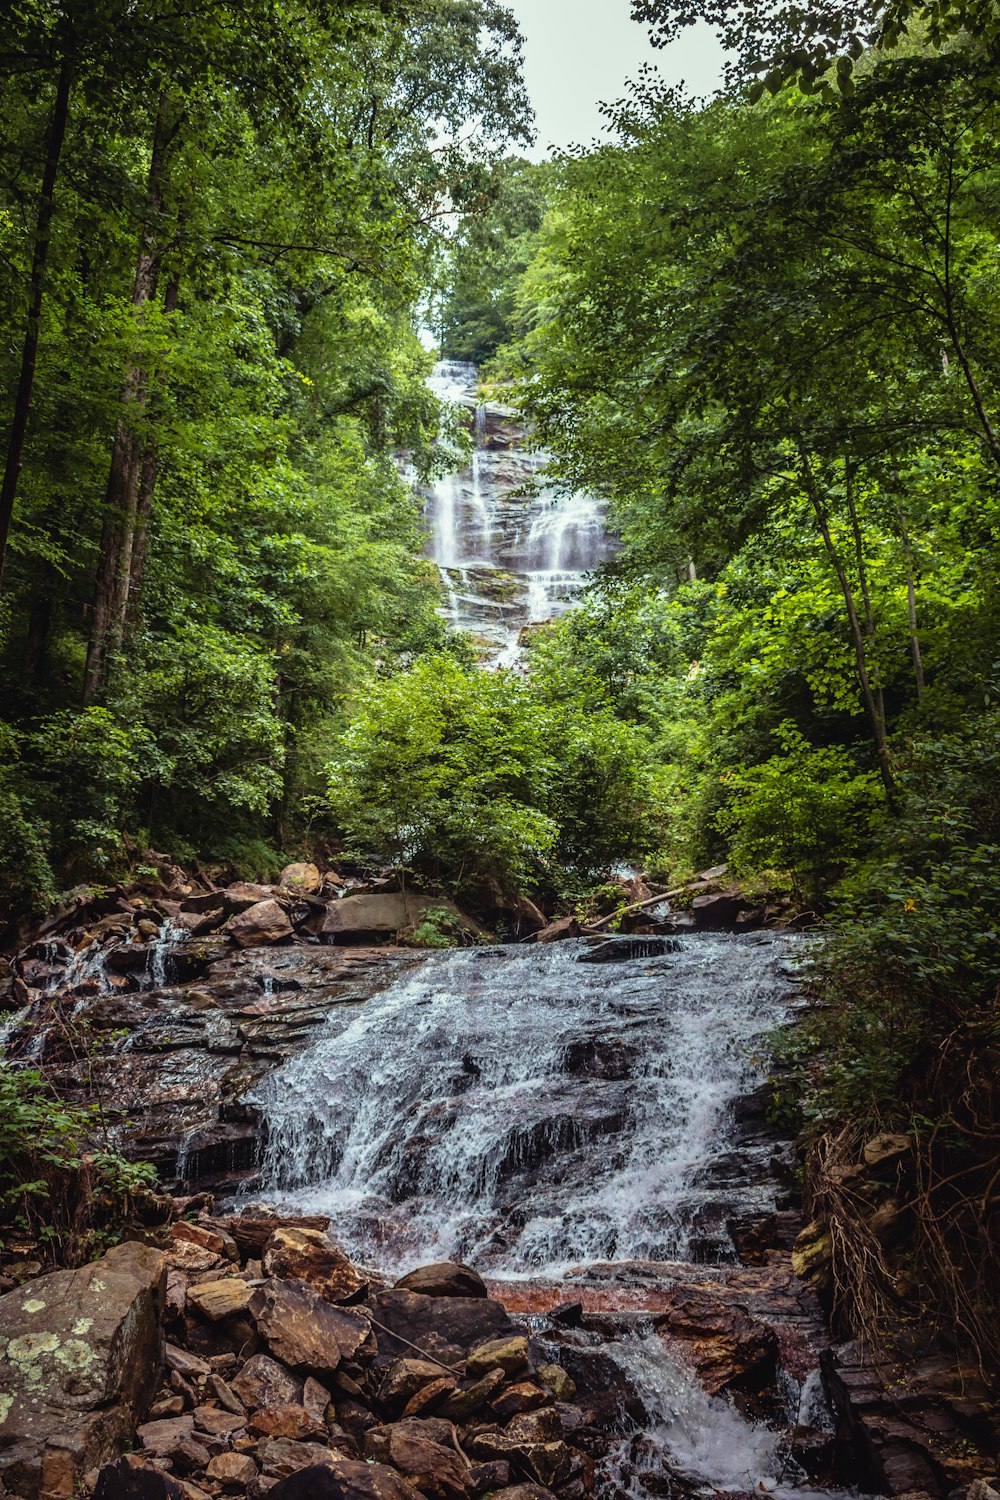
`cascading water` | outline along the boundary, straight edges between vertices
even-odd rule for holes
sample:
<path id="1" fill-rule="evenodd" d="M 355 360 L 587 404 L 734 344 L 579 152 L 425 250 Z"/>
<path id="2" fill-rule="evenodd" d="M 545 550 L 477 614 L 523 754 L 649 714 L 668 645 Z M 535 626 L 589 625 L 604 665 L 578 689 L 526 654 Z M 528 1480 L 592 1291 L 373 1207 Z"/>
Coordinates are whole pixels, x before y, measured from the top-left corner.
<path id="1" fill-rule="evenodd" d="M 781 1021 L 794 1001 L 785 938 L 746 936 L 685 936 L 676 951 L 619 964 L 589 963 L 586 943 L 466 950 L 429 958 L 355 1014 L 335 1017 L 310 1052 L 270 1077 L 259 1100 L 269 1126 L 264 1185 L 268 1195 L 334 1216 L 339 1237 L 361 1261 L 394 1271 L 441 1258 L 459 1258 L 504 1277 L 558 1273 L 576 1263 L 612 1259 L 667 1259 L 727 1254 L 726 1217 L 774 1205 L 773 1147 L 735 1152 L 735 1104 L 761 1081 L 763 1062 L 754 1050 L 764 1032 Z"/>
<path id="2" fill-rule="evenodd" d="M 425 505 L 429 533 L 428 554 L 439 568 L 447 596 L 446 613 L 451 625 L 477 633 L 491 646 L 495 665 L 515 666 L 518 659 L 518 636 L 525 625 L 544 621 L 566 611 L 582 587 L 588 574 L 612 554 L 615 543 L 606 530 L 601 505 L 588 495 L 557 496 L 537 480 L 545 455 L 525 452 L 523 432 L 505 409 L 477 403 L 477 366 L 443 361 L 437 365 L 429 383 L 438 398 L 474 412 L 474 447 L 469 468 L 443 477 L 430 488 Z"/>

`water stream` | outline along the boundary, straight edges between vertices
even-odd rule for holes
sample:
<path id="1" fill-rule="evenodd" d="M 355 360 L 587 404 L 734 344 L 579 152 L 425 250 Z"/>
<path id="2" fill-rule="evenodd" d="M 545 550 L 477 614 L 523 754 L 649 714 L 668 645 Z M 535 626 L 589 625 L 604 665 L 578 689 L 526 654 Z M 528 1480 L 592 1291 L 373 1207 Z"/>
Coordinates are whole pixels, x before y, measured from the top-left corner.
<path id="1" fill-rule="evenodd" d="M 478 372 L 474 364 L 438 363 L 429 383 L 439 398 L 465 408 L 473 417 L 474 447 L 469 468 L 436 481 L 426 497 L 426 519 L 429 531 L 428 555 L 439 567 L 447 601 L 445 611 L 451 625 L 481 636 L 496 666 L 516 666 L 519 658 L 519 637 L 525 626 L 551 619 L 569 609 L 591 572 L 612 554 L 616 545 L 606 529 L 602 505 L 588 494 L 558 495 L 539 479 L 545 454 L 526 452 L 523 430 L 504 408 L 477 402 Z"/>

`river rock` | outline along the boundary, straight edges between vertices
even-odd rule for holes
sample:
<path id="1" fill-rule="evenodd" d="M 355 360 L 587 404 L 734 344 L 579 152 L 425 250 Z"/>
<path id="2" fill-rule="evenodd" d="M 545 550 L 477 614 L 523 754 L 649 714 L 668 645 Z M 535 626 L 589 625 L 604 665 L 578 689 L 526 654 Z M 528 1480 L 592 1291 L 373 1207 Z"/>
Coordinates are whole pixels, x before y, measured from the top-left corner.
<path id="1" fill-rule="evenodd" d="M 262 1263 L 265 1276 L 278 1279 L 291 1278 L 307 1282 L 323 1297 L 331 1302 L 340 1302 L 357 1294 L 366 1284 L 347 1256 L 326 1233 L 316 1229 L 289 1226 L 278 1228 L 264 1247 Z"/>
<path id="2" fill-rule="evenodd" d="M 395 1289 L 409 1291 L 433 1297 L 488 1297 L 488 1292 L 482 1277 L 474 1270 L 459 1263 L 437 1263 L 418 1268 L 406 1274 L 395 1283 Z"/>
<path id="3" fill-rule="evenodd" d="M 23 1496 L 71 1496 L 84 1473 L 110 1461 L 130 1439 L 136 1420 L 144 1414 L 157 1387 L 162 1357 L 160 1322 L 165 1298 L 166 1266 L 163 1254 L 134 1242 L 110 1249 L 100 1261 L 75 1271 L 56 1271 L 0 1297 L 0 1345 L 5 1351 L 0 1367 L 0 1481 L 10 1493 Z"/>
<path id="4" fill-rule="evenodd" d="M 459 909 L 453 902 L 439 897 L 418 896 L 411 893 L 396 892 L 343 897 L 330 905 L 321 928 L 321 936 L 326 942 L 345 943 L 362 943 L 382 941 L 394 937 L 403 930 L 417 926 L 431 909 L 445 910 L 458 928 L 472 936 L 482 936 L 484 931 L 477 922 Z"/>
<path id="5" fill-rule="evenodd" d="M 286 910 L 272 899 L 268 899 L 250 907 L 231 920 L 226 931 L 243 948 L 271 945 L 292 937 L 293 927 Z"/>
<path id="6" fill-rule="evenodd" d="M 526 1368 L 528 1363 L 529 1349 L 527 1336 L 515 1333 L 511 1337 L 484 1341 L 474 1349 L 467 1360 L 466 1373 L 470 1378 L 478 1378 L 495 1369 L 500 1369 L 508 1376 Z"/>
<path id="7" fill-rule="evenodd" d="M 757 1392 L 773 1384 L 777 1373 L 778 1339 L 773 1328 L 736 1305 L 729 1304 L 707 1292 L 677 1288 L 665 1299 L 672 1305 L 654 1321 L 658 1332 L 682 1341 L 704 1388 L 713 1395 L 730 1390 Z"/>
<path id="8" fill-rule="evenodd" d="M 336 1307 L 326 1302 L 307 1282 L 270 1280 L 254 1294 L 249 1307 L 258 1329 L 274 1355 L 286 1364 L 306 1370 L 335 1371 L 341 1360 L 352 1358 L 371 1331 L 371 1323 L 362 1313 Z"/>
<path id="9" fill-rule="evenodd" d="M 382 1464 L 357 1462 L 332 1453 L 322 1464 L 303 1469 L 278 1483 L 268 1491 L 269 1500 L 417 1500 L 419 1492 L 392 1469 Z"/>
<path id="10" fill-rule="evenodd" d="M 373 1316 L 383 1327 L 375 1327 L 379 1365 L 394 1362 L 404 1349 L 414 1353 L 414 1348 L 433 1354 L 452 1367 L 476 1345 L 503 1335 L 515 1335 L 515 1328 L 503 1306 L 492 1299 L 479 1297 L 430 1297 L 417 1293 L 394 1289 L 377 1293 L 370 1299 Z"/>
<path id="11" fill-rule="evenodd" d="M 371 1430 L 365 1437 L 365 1456 L 378 1462 L 391 1465 L 422 1493 L 437 1500 L 461 1500 L 469 1491 L 468 1471 L 454 1450 L 420 1435 L 414 1429 L 416 1424 L 405 1423 Z"/>

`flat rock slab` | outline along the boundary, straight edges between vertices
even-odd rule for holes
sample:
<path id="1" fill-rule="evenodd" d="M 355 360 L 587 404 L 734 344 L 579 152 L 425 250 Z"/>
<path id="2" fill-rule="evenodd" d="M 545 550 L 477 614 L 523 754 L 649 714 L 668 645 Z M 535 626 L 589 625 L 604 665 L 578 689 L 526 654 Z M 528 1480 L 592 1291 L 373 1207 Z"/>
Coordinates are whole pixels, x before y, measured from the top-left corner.
<path id="1" fill-rule="evenodd" d="M 334 1306 L 327 1302 L 307 1282 L 292 1280 L 282 1281 L 270 1280 L 254 1294 L 250 1309 L 258 1330 L 277 1359 L 294 1368 L 334 1372 L 343 1359 L 350 1359 L 369 1335 L 371 1324 L 362 1313 Z"/>
<path id="2" fill-rule="evenodd" d="M 114 1458 L 128 1440 L 157 1387 L 163 1355 L 160 1322 L 166 1294 L 166 1259 L 160 1252 L 130 1242 L 112 1249 L 100 1261 L 75 1271 L 60 1271 L 37 1279 L 0 1298 L 0 1483 L 18 1496 L 71 1497 L 84 1473 Z"/>
<path id="3" fill-rule="evenodd" d="M 327 942 L 344 943 L 362 943 L 393 937 L 402 930 L 419 924 L 430 909 L 445 910 L 461 929 L 473 935 L 483 934 L 479 924 L 448 900 L 399 892 L 344 897 L 330 904 L 321 929 L 321 935 Z"/>

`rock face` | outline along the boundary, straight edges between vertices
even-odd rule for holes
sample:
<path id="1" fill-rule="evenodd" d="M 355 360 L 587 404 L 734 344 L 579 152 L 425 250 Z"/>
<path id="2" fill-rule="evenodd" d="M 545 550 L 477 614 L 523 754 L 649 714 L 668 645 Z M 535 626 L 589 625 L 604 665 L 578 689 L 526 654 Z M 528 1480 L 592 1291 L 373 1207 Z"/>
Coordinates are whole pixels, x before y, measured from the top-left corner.
<path id="1" fill-rule="evenodd" d="M 773 1383 L 777 1373 L 778 1339 L 774 1329 L 745 1310 L 708 1293 L 678 1289 L 670 1298 L 671 1305 L 656 1320 L 659 1334 L 681 1342 L 696 1370 L 701 1383 L 713 1396 L 725 1391 L 744 1390 L 756 1391 Z"/>
<path id="2" fill-rule="evenodd" d="M 0 1479 L 8 1491 L 19 1496 L 71 1497 L 84 1473 L 106 1461 L 125 1446 L 157 1387 L 162 1355 L 161 1319 L 165 1303 L 166 1259 L 161 1253 L 131 1242 L 114 1248 L 96 1263 L 79 1270 L 54 1272 L 0 1298 L 0 1413 Z"/>

